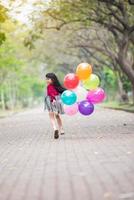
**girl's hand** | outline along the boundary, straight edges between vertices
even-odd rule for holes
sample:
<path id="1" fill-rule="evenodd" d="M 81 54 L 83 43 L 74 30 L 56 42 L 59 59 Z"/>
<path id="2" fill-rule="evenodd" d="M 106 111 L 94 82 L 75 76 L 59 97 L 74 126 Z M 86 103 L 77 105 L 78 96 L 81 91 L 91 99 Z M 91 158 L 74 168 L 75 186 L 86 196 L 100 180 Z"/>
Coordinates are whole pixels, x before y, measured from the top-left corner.
<path id="1" fill-rule="evenodd" d="M 56 101 L 57 100 L 53 100 L 52 104 L 55 105 Z"/>

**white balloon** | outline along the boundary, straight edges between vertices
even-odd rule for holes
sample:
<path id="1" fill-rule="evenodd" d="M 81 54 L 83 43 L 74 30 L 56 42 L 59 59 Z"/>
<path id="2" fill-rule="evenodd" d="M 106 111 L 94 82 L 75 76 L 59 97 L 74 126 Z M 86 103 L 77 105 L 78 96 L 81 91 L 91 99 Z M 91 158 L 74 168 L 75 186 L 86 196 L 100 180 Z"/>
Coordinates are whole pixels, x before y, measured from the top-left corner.
<path id="1" fill-rule="evenodd" d="M 73 92 L 75 92 L 77 96 L 77 102 L 79 102 L 86 99 L 86 98 L 88 91 L 86 89 L 79 85 L 78 87 L 73 90 Z"/>

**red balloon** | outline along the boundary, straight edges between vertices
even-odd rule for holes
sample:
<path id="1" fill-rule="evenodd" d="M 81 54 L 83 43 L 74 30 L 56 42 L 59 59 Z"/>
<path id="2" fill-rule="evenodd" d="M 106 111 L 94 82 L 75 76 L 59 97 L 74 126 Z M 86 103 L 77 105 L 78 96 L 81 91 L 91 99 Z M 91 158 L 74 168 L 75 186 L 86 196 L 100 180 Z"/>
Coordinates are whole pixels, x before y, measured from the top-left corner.
<path id="1" fill-rule="evenodd" d="M 70 73 L 66 75 L 64 79 L 64 86 L 68 89 L 73 89 L 77 87 L 79 83 L 79 79 L 77 75 L 73 73 Z"/>

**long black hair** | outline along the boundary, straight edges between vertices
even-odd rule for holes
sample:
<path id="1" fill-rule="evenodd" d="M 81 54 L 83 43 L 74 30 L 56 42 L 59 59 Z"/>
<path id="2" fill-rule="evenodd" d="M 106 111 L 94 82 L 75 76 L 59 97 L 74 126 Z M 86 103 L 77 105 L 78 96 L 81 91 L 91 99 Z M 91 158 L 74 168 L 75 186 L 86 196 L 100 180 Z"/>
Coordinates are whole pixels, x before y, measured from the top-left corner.
<path id="1" fill-rule="evenodd" d="M 46 75 L 46 79 L 47 78 L 52 80 L 52 83 L 56 89 L 60 94 L 66 90 L 60 83 L 57 77 L 54 73 L 47 73 Z"/>

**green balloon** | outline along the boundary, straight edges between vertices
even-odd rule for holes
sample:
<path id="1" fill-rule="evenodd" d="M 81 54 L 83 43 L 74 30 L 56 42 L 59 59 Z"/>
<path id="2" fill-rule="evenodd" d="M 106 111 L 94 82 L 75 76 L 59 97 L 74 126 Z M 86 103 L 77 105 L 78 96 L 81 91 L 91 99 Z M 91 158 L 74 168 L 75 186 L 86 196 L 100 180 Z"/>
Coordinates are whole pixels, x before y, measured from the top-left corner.
<path id="1" fill-rule="evenodd" d="M 91 74 L 89 78 L 88 79 L 83 81 L 83 85 L 85 89 L 90 90 L 96 89 L 99 85 L 100 84 L 100 80 L 98 76 L 94 74 Z"/>

